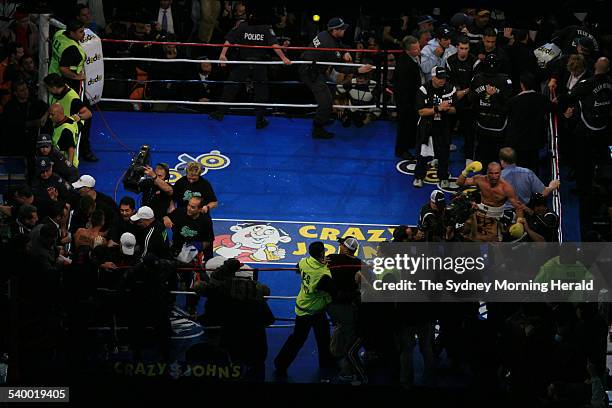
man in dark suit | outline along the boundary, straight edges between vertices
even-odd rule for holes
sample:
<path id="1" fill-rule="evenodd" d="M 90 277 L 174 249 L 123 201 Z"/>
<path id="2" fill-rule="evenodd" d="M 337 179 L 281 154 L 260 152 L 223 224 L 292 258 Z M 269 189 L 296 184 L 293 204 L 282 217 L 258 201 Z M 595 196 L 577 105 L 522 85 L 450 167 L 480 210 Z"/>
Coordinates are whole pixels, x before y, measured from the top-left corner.
<path id="1" fill-rule="evenodd" d="M 159 8 L 152 10 L 152 18 L 159 24 L 159 28 L 167 33 L 174 34 L 179 41 L 186 41 L 190 36 L 192 29 L 192 22 L 189 14 L 191 10 L 191 2 L 187 0 L 177 0 L 174 5 L 172 0 L 159 0 Z"/>
<path id="2" fill-rule="evenodd" d="M 414 148 L 416 140 L 416 125 L 418 117 L 415 106 L 416 94 L 419 87 L 423 84 L 425 79 L 420 66 L 420 48 L 418 39 L 412 36 L 407 36 L 402 42 L 403 54 L 397 58 L 396 68 L 392 78 L 393 89 L 398 111 L 397 135 L 396 139 L 395 152 L 396 156 L 403 159 L 412 159 L 413 156 L 409 149 Z"/>
<path id="3" fill-rule="evenodd" d="M 538 174 L 539 158 L 538 152 L 544 145 L 546 141 L 546 114 L 550 113 L 552 109 L 552 104 L 550 100 L 541 94 L 535 91 L 536 82 L 533 75 L 528 73 L 523 73 L 520 77 L 521 92 L 509 100 L 508 108 L 507 144 L 516 150 L 518 159 L 517 165 L 530 169 L 537 175 Z"/>

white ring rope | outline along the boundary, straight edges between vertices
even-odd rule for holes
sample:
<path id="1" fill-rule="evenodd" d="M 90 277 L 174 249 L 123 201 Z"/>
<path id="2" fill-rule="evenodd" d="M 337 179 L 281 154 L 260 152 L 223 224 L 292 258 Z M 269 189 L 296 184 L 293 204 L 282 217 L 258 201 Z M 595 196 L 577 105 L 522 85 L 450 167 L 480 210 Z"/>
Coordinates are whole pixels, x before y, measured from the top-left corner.
<path id="1" fill-rule="evenodd" d="M 205 60 L 183 59 L 164 59 L 152 58 L 130 57 L 104 57 L 104 61 L 137 61 L 150 62 L 173 63 L 194 63 L 229 64 L 265 65 L 284 65 L 284 62 L 280 61 L 247 61 L 229 60 L 225 61 L 219 60 Z M 366 64 L 331 62 L 320 61 L 292 61 L 292 65 L 309 65 L 314 63 L 316 65 L 344 66 L 353 67 L 360 67 Z M 387 70 L 392 70 L 396 67 L 388 67 Z"/>
<path id="2" fill-rule="evenodd" d="M 280 300 L 293 300 L 297 298 L 297 296 L 264 296 L 265 299 Z M 198 293 L 191 291 L 172 291 L 169 293 L 173 294 L 182 295 L 199 295 Z"/>
<path id="3" fill-rule="evenodd" d="M 304 108 L 315 108 L 319 105 L 313 104 L 293 104 L 271 103 L 236 102 L 215 102 L 211 101 L 207 102 L 193 101 L 169 100 L 153 100 L 106 98 L 101 98 L 100 101 L 105 102 L 131 103 L 154 104 L 175 104 L 198 105 L 206 105 L 245 106 L 281 107 Z M 359 110 L 380 108 L 380 106 L 374 105 L 362 105 L 358 106 L 354 105 L 333 105 L 334 108 Z M 388 105 L 387 108 L 392 109 L 397 107 L 393 105 Z"/>

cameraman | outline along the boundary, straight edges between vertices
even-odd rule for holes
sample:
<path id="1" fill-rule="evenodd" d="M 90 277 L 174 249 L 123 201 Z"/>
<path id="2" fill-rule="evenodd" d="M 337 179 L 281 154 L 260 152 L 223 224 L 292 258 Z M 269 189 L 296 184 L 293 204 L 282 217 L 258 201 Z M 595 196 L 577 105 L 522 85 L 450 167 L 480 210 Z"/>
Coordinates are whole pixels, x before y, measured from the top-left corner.
<path id="1" fill-rule="evenodd" d="M 526 219 L 518 221 L 523 225 L 527 235 L 526 240 L 534 242 L 554 242 L 558 240 L 557 235 L 557 230 L 559 223 L 559 219 L 558 215 L 547 207 L 547 198 L 540 193 L 534 193 L 531 198 L 525 211 Z"/>
<path id="2" fill-rule="evenodd" d="M 160 220 L 167 215 L 173 193 L 173 188 L 168 182 L 170 176 L 169 167 L 166 163 L 157 163 L 154 169 L 148 165 L 144 167 L 144 173 L 146 176 L 139 184 L 139 188 L 142 193 L 142 205 L 150 207 L 153 211 L 156 219 Z"/>
<path id="3" fill-rule="evenodd" d="M 446 235 L 445 220 L 445 214 L 446 200 L 444 192 L 440 190 L 434 190 L 431 194 L 430 201 L 421 208 L 419 216 L 418 229 L 424 233 L 426 242 L 443 241 Z"/>

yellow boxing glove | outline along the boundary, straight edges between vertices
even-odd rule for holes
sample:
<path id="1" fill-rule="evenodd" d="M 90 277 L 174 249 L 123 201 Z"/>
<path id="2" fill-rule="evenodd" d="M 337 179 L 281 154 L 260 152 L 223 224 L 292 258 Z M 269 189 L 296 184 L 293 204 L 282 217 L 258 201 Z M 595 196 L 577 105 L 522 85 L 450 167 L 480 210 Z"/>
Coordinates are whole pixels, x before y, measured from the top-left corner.
<path id="1" fill-rule="evenodd" d="M 468 177 L 469 172 L 480 172 L 482 169 L 482 163 L 478 161 L 474 161 L 467 165 L 461 174 L 465 177 Z"/>
<path id="2" fill-rule="evenodd" d="M 509 232 L 512 238 L 517 239 L 523 236 L 524 232 L 524 228 L 523 224 L 517 222 L 509 227 Z"/>

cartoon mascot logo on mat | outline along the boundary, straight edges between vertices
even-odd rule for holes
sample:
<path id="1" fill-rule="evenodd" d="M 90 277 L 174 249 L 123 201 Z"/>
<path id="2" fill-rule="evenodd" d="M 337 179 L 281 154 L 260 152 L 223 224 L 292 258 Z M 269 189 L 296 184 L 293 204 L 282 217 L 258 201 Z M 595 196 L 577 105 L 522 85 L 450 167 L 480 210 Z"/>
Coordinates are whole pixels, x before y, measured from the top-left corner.
<path id="1" fill-rule="evenodd" d="M 234 233 L 216 236 L 213 247 L 216 254 L 229 258 L 236 258 L 242 262 L 259 262 L 276 261 L 284 259 L 287 251 L 278 245 L 289 243 L 292 239 L 285 231 L 265 223 L 244 223 L 231 226 L 229 230 Z"/>
<path id="2" fill-rule="evenodd" d="M 206 174 L 210 170 L 219 170 L 228 167 L 230 164 L 230 159 L 217 150 L 212 150 L 208 153 L 202 154 L 194 158 L 189 154 L 183 153 L 178 156 L 178 162 L 174 167 L 170 169 L 170 178 L 169 183 L 173 184 L 180 178 L 185 175 L 185 168 L 189 162 L 197 162 L 201 164 L 202 168 L 202 175 Z"/>
<path id="3" fill-rule="evenodd" d="M 439 184 L 439 180 L 437 172 L 437 161 L 432 159 L 427 165 L 426 175 L 424 181 L 425 183 L 430 184 L 436 185 L 437 188 L 447 192 L 453 193 L 458 191 L 462 189 L 456 183 L 457 178 L 453 177 L 449 177 L 450 185 L 449 187 L 442 189 Z M 416 165 L 416 160 L 404 160 L 397 163 L 396 168 L 398 172 L 409 175 L 414 176 Z"/>

